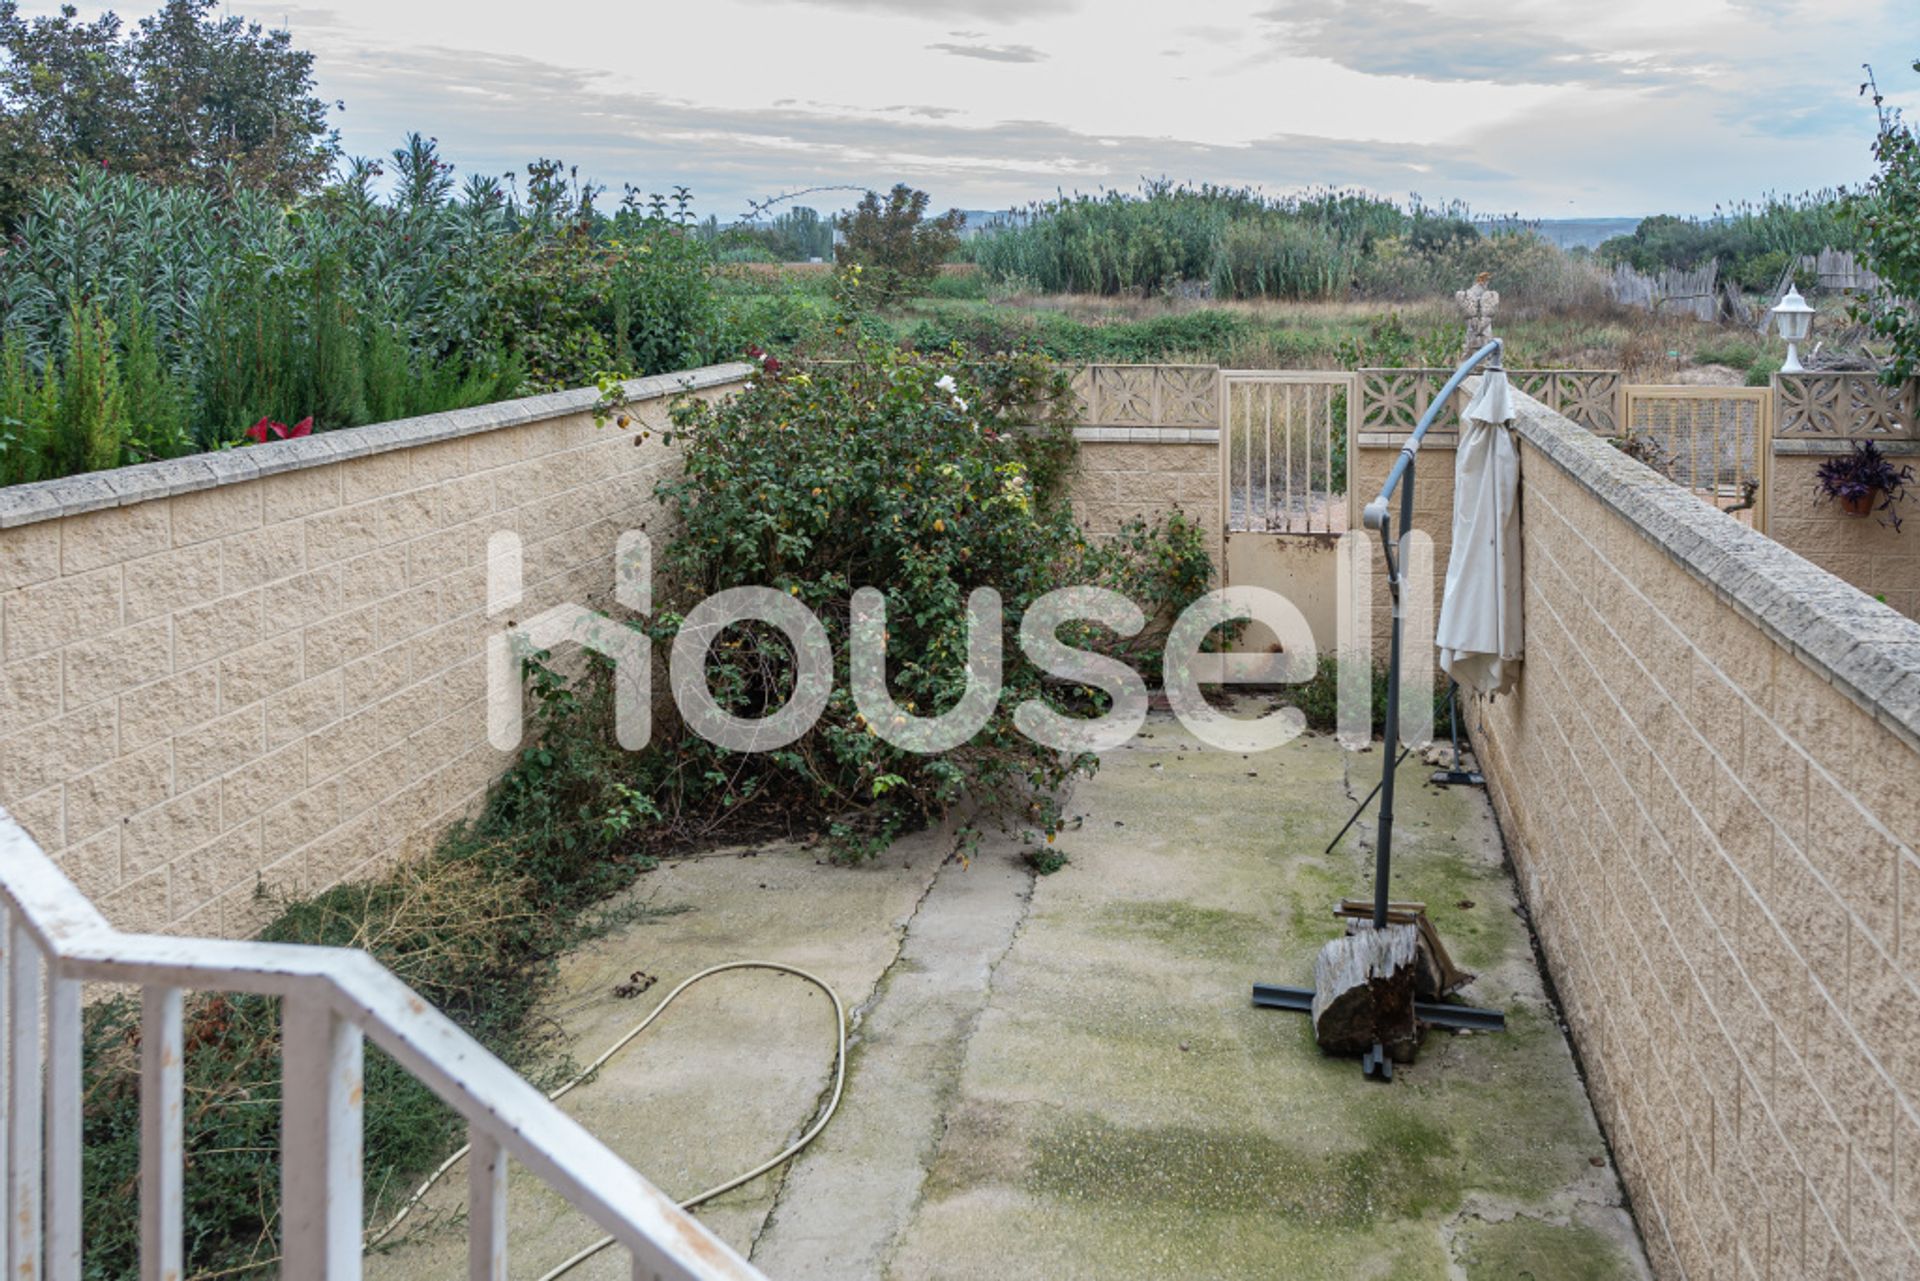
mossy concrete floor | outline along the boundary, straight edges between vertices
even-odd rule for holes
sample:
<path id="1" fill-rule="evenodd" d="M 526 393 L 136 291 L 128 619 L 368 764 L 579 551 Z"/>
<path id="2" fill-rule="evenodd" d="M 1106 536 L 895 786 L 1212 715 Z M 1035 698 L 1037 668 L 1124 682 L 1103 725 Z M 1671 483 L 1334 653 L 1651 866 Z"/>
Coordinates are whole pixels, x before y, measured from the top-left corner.
<path id="1" fill-rule="evenodd" d="M 969 866 L 944 861 L 940 834 L 920 834 L 861 869 L 821 865 L 812 851 L 784 845 L 676 862 L 643 879 L 634 892 L 655 907 L 686 909 L 640 923 L 571 957 L 548 1010 L 581 1061 L 598 1054 L 679 978 L 726 958 L 773 958 L 810 968 L 835 985 L 855 1017 L 846 1099 L 825 1135 L 791 1165 L 703 1208 L 701 1217 L 775 1279 L 958 1278 L 1584 1278 L 1647 1277 L 1646 1264 L 1565 1039 L 1548 1005 L 1485 798 L 1477 789 L 1433 789 L 1416 757 L 1400 773 L 1394 896 L 1424 900 L 1458 961 L 1482 975 L 1464 996 L 1508 1011 L 1509 1031 L 1488 1036 L 1435 1033 L 1389 1086 L 1363 1081 L 1356 1062 L 1322 1057 L 1303 1016 L 1251 1007 L 1253 981 L 1309 983 L 1316 949 L 1338 931 L 1327 910 L 1337 897 L 1371 893 L 1372 823 L 1364 820 L 1330 857 L 1321 851 L 1378 774 L 1379 749 L 1353 756 L 1319 735 L 1252 758 L 1203 748 L 1176 722 L 1160 716 L 1074 792 L 1061 872 L 1035 879 L 1013 839 L 990 840 Z M 831 1020 L 825 1000 L 795 979 L 734 973 L 704 983 L 564 1105 L 670 1194 L 687 1195 L 761 1161 L 804 1130 L 830 1084 Z M 598 1234 L 519 1170 L 511 1186 L 515 1277 L 534 1278 Z M 465 1266 L 457 1172 L 397 1248 L 368 1261 L 377 1277 L 461 1276 Z M 570 1274 L 581 1279 L 627 1276 L 623 1262 L 605 1254 Z M 637 969 L 660 978 L 652 992 L 624 1000 L 611 993 Z"/>

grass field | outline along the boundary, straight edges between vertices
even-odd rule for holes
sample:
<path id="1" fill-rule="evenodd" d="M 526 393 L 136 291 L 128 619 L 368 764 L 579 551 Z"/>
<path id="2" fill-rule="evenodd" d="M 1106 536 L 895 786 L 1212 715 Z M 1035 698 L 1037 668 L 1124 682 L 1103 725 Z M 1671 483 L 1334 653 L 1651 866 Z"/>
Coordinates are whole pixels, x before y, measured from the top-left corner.
<path id="1" fill-rule="evenodd" d="M 1218 301 L 1004 292 L 968 265 L 954 265 L 930 283 L 926 293 L 867 321 L 890 339 L 923 349 L 955 347 L 971 355 L 1026 347 L 1068 362 L 1200 363 L 1250 369 L 1292 369 L 1451 364 L 1458 356 L 1462 322 L 1450 298 L 1396 304 L 1376 301 Z M 1601 304 L 1529 307 L 1523 298 L 1508 297 L 1495 328 L 1509 344 L 1509 364 L 1519 368 L 1621 368 L 1634 382 L 1759 382 L 1778 365 L 1784 348 L 1745 329 Z M 832 273 L 826 264 L 730 268 L 723 287 L 736 305 L 762 314 L 773 348 L 814 355 L 832 341 Z"/>

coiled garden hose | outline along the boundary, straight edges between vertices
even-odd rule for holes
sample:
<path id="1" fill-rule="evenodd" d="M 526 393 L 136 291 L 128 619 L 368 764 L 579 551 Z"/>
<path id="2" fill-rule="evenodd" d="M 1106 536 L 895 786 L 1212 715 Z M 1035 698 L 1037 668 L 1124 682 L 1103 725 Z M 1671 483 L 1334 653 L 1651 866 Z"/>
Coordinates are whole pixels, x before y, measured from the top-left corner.
<path id="1" fill-rule="evenodd" d="M 583 1070 L 548 1094 L 549 1100 L 558 1100 L 588 1079 L 657 1020 L 673 1001 L 698 982 L 724 972 L 739 970 L 766 970 L 793 975 L 819 988 L 832 1001 L 835 1014 L 837 1038 L 832 1092 L 818 1118 L 798 1140 L 762 1164 L 678 1203 L 680 1208 L 687 1211 L 754 1180 L 797 1155 L 822 1132 L 838 1108 L 844 1087 L 847 1047 L 847 1025 L 843 1003 L 833 988 L 818 976 L 782 962 L 750 960 L 722 963 L 697 972 L 674 987 L 645 1018 L 632 1027 Z M 371 1249 L 394 1232 L 433 1187 L 468 1153 L 470 1146 L 463 1146 L 446 1159 L 413 1193 L 390 1220 L 364 1242 Z M 597 1253 L 615 1244 L 615 1238 L 609 1235 L 578 1252 L 541 1277 L 539 1281 L 554 1281 Z"/>

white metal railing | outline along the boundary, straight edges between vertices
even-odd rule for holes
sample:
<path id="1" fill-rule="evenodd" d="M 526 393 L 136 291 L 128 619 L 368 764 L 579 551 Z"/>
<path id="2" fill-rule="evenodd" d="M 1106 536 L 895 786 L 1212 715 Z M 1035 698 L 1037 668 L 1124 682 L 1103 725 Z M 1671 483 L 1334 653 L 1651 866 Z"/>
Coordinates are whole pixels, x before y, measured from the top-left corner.
<path id="1" fill-rule="evenodd" d="M 0 808 L 0 1034 L 6 1106 L 0 1136 L 5 1178 L 4 1255 L 6 1277 L 78 1281 L 82 1230 L 81 983 L 91 981 L 138 985 L 142 993 L 140 1065 L 140 1275 L 144 1281 L 180 1281 L 183 1265 L 183 993 L 191 989 L 278 996 L 283 1004 L 282 1270 L 288 1281 L 358 1279 L 362 1257 L 362 1048 L 367 1037 L 468 1120 L 469 1134 L 469 1277 L 474 1281 L 506 1281 L 506 1161 L 518 1160 L 629 1252 L 635 1281 L 749 1281 L 762 1275 L 531 1085 L 364 952 L 348 949 L 128 934 L 117 932 L 10 816 Z"/>

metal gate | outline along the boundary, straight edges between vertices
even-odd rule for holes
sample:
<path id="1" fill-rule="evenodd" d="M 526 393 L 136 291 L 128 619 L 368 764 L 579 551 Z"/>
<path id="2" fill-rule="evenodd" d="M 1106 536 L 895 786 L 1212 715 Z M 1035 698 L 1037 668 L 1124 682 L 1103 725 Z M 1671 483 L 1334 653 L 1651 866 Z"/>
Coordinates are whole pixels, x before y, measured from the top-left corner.
<path id="1" fill-rule="evenodd" d="M 1619 444 L 1646 464 L 1763 533 L 1767 531 L 1767 505 L 1773 429 L 1773 394 L 1769 388 L 1699 387 L 1629 385 L 1625 389 L 1625 415 Z"/>
<path id="2" fill-rule="evenodd" d="M 1222 371 L 1221 430 L 1222 507 L 1228 533 L 1338 534 L 1347 526 L 1346 481 L 1350 419 L 1356 385 L 1353 373 L 1281 371 Z"/>
<path id="3" fill-rule="evenodd" d="M 1286 597 L 1306 618 L 1319 653 L 1333 654 L 1338 640 L 1338 586 L 1336 537 L 1348 528 L 1347 476 L 1352 413 L 1358 402 L 1356 378 L 1350 372 L 1222 371 L 1219 402 L 1221 501 L 1225 527 L 1223 577 L 1226 584 L 1262 587 Z M 1281 644 L 1264 625 L 1254 623 L 1242 634 L 1238 648 L 1250 652 L 1272 652 Z"/>

